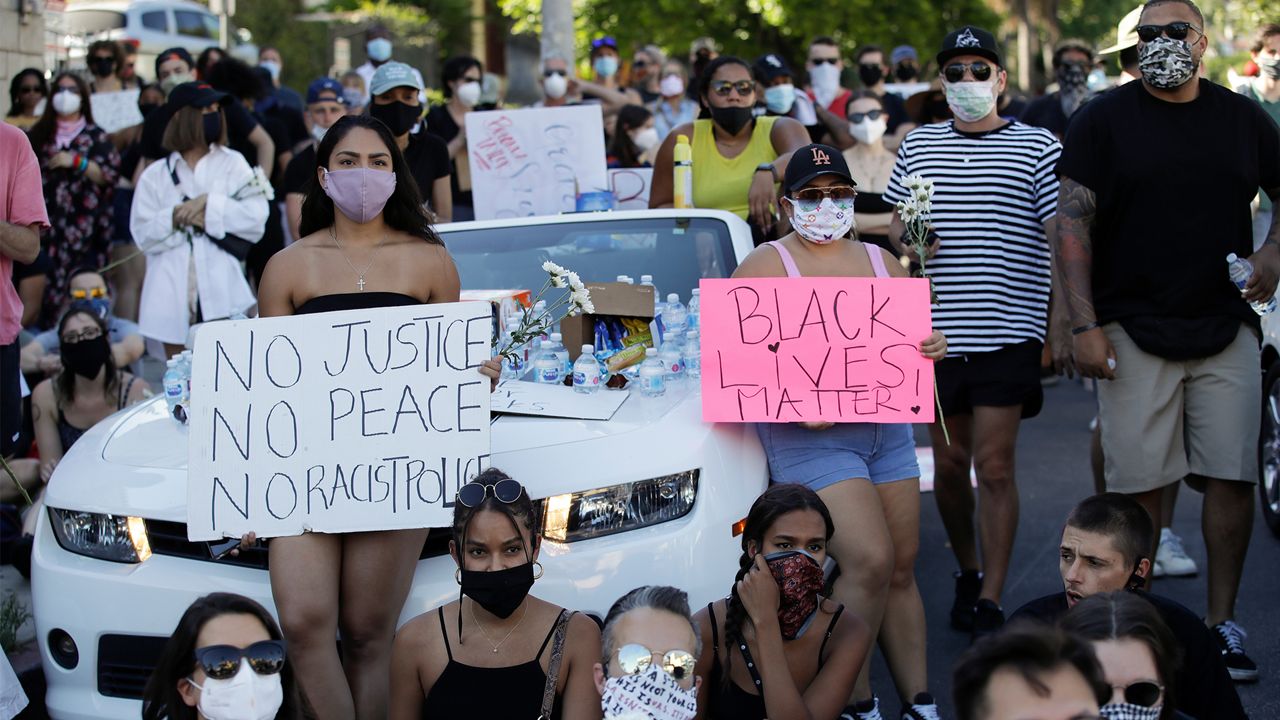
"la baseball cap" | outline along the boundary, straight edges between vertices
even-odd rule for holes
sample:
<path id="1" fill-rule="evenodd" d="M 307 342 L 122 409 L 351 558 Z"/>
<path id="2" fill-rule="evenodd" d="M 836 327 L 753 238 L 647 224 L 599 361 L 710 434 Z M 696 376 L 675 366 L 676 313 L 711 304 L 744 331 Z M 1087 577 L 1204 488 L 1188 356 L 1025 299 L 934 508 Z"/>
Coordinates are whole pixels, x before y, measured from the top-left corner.
<path id="1" fill-rule="evenodd" d="M 963 55 L 975 55 L 989 60 L 999 66 L 1003 66 L 997 43 L 994 36 L 990 32 L 972 25 L 966 25 L 948 34 L 944 39 L 941 49 L 936 57 L 937 66 L 941 67 L 952 58 Z"/>
<path id="2" fill-rule="evenodd" d="M 410 87 L 420 91 L 424 90 L 418 79 L 418 75 L 406 64 L 396 61 L 389 61 L 377 68 L 370 83 L 370 94 L 375 96 L 397 87 Z"/>
<path id="3" fill-rule="evenodd" d="M 850 174 L 847 164 L 841 151 L 831 146 L 820 144 L 811 144 L 794 151 L 786 169 L 782 189 L 787 192 L 793 192 L 820 176 L 833 175 L 844 180 L 851 186 L 858 186 Z"/>

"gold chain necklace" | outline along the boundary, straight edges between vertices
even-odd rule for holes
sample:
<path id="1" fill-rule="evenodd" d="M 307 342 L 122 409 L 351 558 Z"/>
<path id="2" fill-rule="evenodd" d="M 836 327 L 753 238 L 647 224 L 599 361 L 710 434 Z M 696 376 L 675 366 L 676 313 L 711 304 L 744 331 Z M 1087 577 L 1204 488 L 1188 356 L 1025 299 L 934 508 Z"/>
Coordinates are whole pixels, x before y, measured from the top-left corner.
<path id="1" fill-rule="evenodd" d="M 332 238 L 341 255 L 358 277 L 357 285 L 358 291 L 363 292 L 366 284 L 364 277 L 371 267 L 376 258 L 377 253 L 385 242 L 387 238 L 385 232 L 382 238 L 372 251 L 370 259 L 363 270 L 358 270 L 352 262 L 338 240 L 333 226 L 329 226 L 329 231 Z"/>
<path id="2" fill-rule="evenodd" d="M 477 627 L 492 649 L 492 653 L 497 654 L 500 648 L 521 625 L 527 614 L 528 601 L 523 604 L 523 610 L 520 618 L 502 640 L 495 645 L 490 637 L 485 630 L 475 614 L 474 609 L 474 604 L 469 606 L 474 623 Z"/>

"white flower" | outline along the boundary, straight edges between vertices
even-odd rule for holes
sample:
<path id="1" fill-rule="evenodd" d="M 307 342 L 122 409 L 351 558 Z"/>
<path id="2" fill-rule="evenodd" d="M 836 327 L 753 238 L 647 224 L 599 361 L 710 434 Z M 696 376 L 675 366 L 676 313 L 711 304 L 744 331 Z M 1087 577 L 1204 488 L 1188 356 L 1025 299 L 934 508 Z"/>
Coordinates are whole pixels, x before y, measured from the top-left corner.
<path id="1" fill-rule="evenodd" d="M 566 276 L 568 281 L 569 287 L 576 292 L 585 290 L 585 286 L 581 281 L 577 273 L 572 271 L 568 271 Z"/>
<path id="2" fill-rule="evenodd" d="M 564 275 L 558 274 L 553 273 L 551 277 L 551 282 L 553 287 L 560 288 L 566 287 L 566 280 Z"/>
<path id="3" fill-rule="evenodd" d="M 563 276 L 568 272 L 565 268 L 551 261 L 546 261 L 542 265 L 543 270 L 554 276 Z"/>
<path id="4" fill-rule="evenodd" d="M 583 312 L 590 313 L 594 313 L 594 307 L 590 297 L 589 291 L 584 288 L 572 291 L 570 298 L 570 303 L 573 308 L 582 310 Z"/>

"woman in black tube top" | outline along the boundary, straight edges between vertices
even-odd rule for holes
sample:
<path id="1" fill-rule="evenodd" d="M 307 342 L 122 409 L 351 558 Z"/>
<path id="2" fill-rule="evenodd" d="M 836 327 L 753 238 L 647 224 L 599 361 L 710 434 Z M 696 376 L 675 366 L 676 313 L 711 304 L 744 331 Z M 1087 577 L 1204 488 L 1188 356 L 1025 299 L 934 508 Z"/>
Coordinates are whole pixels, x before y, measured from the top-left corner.
<path id="1" fill-rule="evenodd" d="M 894 166 L 895 154 L 884 147 L 883 138 L 887 129 L 888 115 L 880 98 L 872 92 L 861 91 L 851 95 L 846 114 L 850 124 L 850 132 L 858 143 L 843 152 L 848 164 L 851 176 L 857 185 L 857 197 L 855 203 L 855 221 L 859 240 L 865 243 L 874 244 L 897 254 L 888 241 L 888 228 L 895 208 L 882 199 Z"/>
<path id="2" fill-rule="evenodd" d="M 602 704 L 594 680 L 594 665 L 600 660 L 601 636 L 595 621 L 528 594 L 540 575 L 538 514 L 522 485 L 492 467 L 461 488 L 455 501 L 450 552 L 458 566 L 459 600 L 427 612 L 406 623 L 397 634 L 393 654 L 389 720 L 457 718 L 528 720 L 599 720 Z"/>
<path id="3" fill-rule="evenodd" d="M 303 200 L 300 240 L 274 256 L 266 267 L 259 290 L 259 315 L 267 317 L 319 312 L 459 301 L 460 281 L 454 262 L 425 214 L 418 189 L 402 155 L 385 124 L 367 117 L 350 115 L 331 127 L 318 147 L 316 174 Z M 392 639 L 428 529 L 335 534 L 311 533 L 271 541 L 270 572 L 273 595 L 299 683 L 319 719 L 385 718 Z M 501 366 L 491 361 L 480 370 L 496 383 Z M 341 658 L 334 642 L 335 634 L 342 640 Z"/>

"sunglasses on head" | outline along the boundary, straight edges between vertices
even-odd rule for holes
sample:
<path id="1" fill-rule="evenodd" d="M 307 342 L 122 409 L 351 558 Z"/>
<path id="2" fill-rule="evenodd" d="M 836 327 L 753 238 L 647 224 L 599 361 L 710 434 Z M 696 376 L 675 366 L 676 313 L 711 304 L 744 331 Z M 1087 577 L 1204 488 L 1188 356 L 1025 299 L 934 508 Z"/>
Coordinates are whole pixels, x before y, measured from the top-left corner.
<path id="1" fill-rule="evenodd" d="M 515 503 L 522 496 L 523 488 L 520 483 L 512 479 L 503 479 L 492 485 L 475 482 L 468 483 L 460 488 L 457 494 L 457 502 L 468 508 L 474 508 L 482 504 L 491 490 L 496 500 L 505 504 Z"/>
<path id="2" fill-rule="evenodd" d="M 1126 702 L 1143 707 L 1154 707 L 1161 699 L 1163 687 L 1155 682 L 1145 681 L 1137 681 L 1126 686 L 1112 686 L 1112 688 L 1122 690 Z"/>
<path id="3" fill-rule="evenodd" d="M 253 671 L 261 675 L 271 675 L 281 672 L 285 662 L 285 648 L 283 642 L 278 640 L 267 640 L 257 642 L 243 649 L 230 645 L 214 645 L 196 649 L 194 654 L 198 663 L 207 677 L 214 679 L 228 679 L 236 675 L 239 669 L 241 659 L 245 660 Z"/>
<path id="4" fill-rule="evenodd" d="M 736 91 L 739 96 L 745 97 L 754 93 L 754 83 L 749 80 L 744 80 L 732 82 L 722 80 L 711 83 L 711 90 L 721 97 L 728 97 L 732 92 Z"/>
<path id="5" fill-rule="evenodd" d="M 883 113 L 881 110 L 871 110 L 873 111 L 851 113 L 847 118 L 854 124 L 860 123 L 867 119 L 874 121 L 879 119 Z"/>
<path id="6" fill-rule="evenodd" d="M 946 66 L 943 71 L 944 79 L 949 83 L 958 83 L 964 80 L 966 71 L 971 74 L 974 80 L 984 82 L 991 78 L 993 70 L 992 66 L 984 62 L 976 61 L 970 64 L 954 63 Z"/>
<path id="7" fill-rule="evenodd" d="M 611 36 L 607 36 L 593 40 L 591 46 L 595 48 L 607 47 L 616 48 L 616 40 Z"/>
<path id="8" fill-rule="evenodd" d="M 635 674 L 645 672 L 659 653 L 639 644 L 627 644 L 615 651 L 618 661 L 618 667 L 625 674 Z M 684 650 L 675 649 L 661 655 L 661 668 L 679 682 L 693 676 L 696 659 L 692 654 Z"/>
<path id="9" fill-rule="evenodd" d="M 826 57 L 828 58 L 815 58 L 810 61 L 814 66 L 818 66 L 824 64 L 828 64 L 835 65 L 839 62 L 839 58 Z"/>
<path id="10" fill-rule="evenodd" d="M 1136 32 L 1140 40 L 1144 42 L 1151 42 L 1163 34 L 1172 40 L 1182 40 L 1186 38 L 1189 31 L 1194 30 L 1200 34 L 1201 29 L 1187 22 L 1178 21 L 1164 25 L 1155 25 L 1149 24 L 1136 26 Z"/>
<path id="11" fill-rule="evenodd" d="M 834 186 L 806 188 L 792 192 L 790 197 L 799 207 L 812 208 L 818 206 L 824 198 L 830 198 L 834 203 L 841 204 L 851 203 L 857 195 L 854 187 L 843 185 Z"/>

